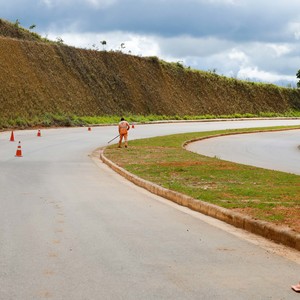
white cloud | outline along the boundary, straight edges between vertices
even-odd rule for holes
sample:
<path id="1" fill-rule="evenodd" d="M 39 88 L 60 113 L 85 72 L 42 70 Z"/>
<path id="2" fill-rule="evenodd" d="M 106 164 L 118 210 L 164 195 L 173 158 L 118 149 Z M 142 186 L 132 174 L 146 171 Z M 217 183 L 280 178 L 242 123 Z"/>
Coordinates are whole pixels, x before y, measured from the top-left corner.
<path id="1" fill-rule="evenodd" d="M 273 73 L 261 70 L 256 66 L 252 66 L 254 67 L 249 67 L 241 68 L 239 72 L 237 73 L 237 77 L 241 79 L 250 79 L 260 80 L 264 82 L 271 82 L 286 81 L 290 81 L 294 82 L 295 81 L 295 77 L 294 76 L 290 76 Z"/>
<path id="2" fill-rule="evenodd" d="M 126 39 L 124 43 L 127 50 L 134 54 L 138 55 L 149 56 L 158 56 L 160 51 L 160 49 L 159 45 L 155 39 L 155 38 L 137 35 L 129 34 Z"/>
<path id="3" fill-rule="evenodd" d="M 243 1 L 239 0 L 209 0 L 207 1 L 211 3 L 222 4 L 231 4 L 235 5 L 240 3 Z"/>
<path id="4" fill-rule="evenodd" d="M 223 4 L 228 5 L 226 4 L 234 5 L 239 4 L 245 1 L 243 0 L 187 0 L 189 1 L 201 3 L 208 4 L 206 3 L 219 4 Z"/>
<path id="5" fill-rule="evenodd" d="M 288 33 L 292 34 L 295 40 L 300 40 L 300 22 L 292 22 L 288 24 L 287 29 Z"/>
<path id="6" fill-rule="evenodd" d="M 45 5 L 45 6 L 51 8 L 53 5 L 53 0 L 42 0 L 39 2 Z"/>
<path id="7" fill-rule="evenodd" d="M 116 0 L 85 0 L 87 3 L 94 7 L 98 9 L 99 8 L 105 8 L 116 3 L 118 1 Z"/>
<path id="8" fill-rule="evenodd" d="M 71 4 L 72 2 L 72 0 L 40 0 L 40 3 L 44 4 L 46 7 L 51 8 L 57 7 L 67 4 Z"/>
<path id="9" fill-rule="evenodd" d="M 223 52 L 229 49 L 233 46 L 232 42 L 220 39 L 214 37 L 200 38 L 193 37 L 185 35 L 181 35 L 183 36 L 179 36 L 168 38 L 163 38 L 159 37 L 158 39 L 161 49 L 163 55 L 167 53 L 176 56 L 196 56 L 205 57 L 209 55 L 214 55 L 218 53 Z"/>
<path id="10" fill-rule="evenodd" d="M 249 57 L 242 51 L 235 48 L 233 48 L 228 55 L 228 58 L 232 61 L 234 61 L 239 64 L 243 66 L 247 65 L 249 62 Z"/>
<path id="11" fill-rule="evenodd" d="M 84 5 L 82 6 L 82 1 L 80 0 L 40 0 L 40 3 L 44 4 L 45 6 L 49 8 L 53 8 L 56 7 L 61 9 L 62 8 L 65 6 L 73 6 L 73 5 L 77 6 L 81 6 L 84 8 Z M 116 3 L 117 3 L 118 0 L 84 0 L 85 3 L 93 7 L 94 8 L 103 8 L 103 9 Z"/>
<path id="12" fill-rule="evenodd" d="M 289 45 L 283 44 L 268 44 L 265 46 L 269 48 L 274 51 L 273 52 L 275 56 L 276 57 L 280 57 L 291 52 L 291 47 Z"/>

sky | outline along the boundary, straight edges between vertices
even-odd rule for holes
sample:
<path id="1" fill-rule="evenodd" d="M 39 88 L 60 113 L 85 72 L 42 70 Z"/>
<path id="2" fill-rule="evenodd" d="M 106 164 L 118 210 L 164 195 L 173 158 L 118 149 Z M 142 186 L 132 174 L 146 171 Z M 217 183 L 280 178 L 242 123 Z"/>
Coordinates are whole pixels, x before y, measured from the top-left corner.
<path id="1" fill-rule="evenodd" d="M 125 53 L 142 56 L 156 56 L 168 62 L 179 62 L 188 67 L 201 70 L 215 72 L 220 75 L 241 79 L 294 87 L 298 81 L 296 74 L 300 68 L 300 0 L 25 0 L 0 0 L 0 18 L 5 19 L 11 22 L 19 21 L 21 26 L 28 29 L 32 25 L 36 25 L 33 31 L 52 40 L 62 39 L 65 44 L 82 48 L 100 50 L 115 51 L 120 50 Z"/>

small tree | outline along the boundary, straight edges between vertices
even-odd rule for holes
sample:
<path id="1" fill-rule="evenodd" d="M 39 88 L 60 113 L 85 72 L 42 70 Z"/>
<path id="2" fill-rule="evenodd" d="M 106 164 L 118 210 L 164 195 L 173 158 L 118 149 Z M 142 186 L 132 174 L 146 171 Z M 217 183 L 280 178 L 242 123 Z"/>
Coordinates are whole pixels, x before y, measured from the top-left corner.
<path id="1" fill-rule="evenodd" d="M 104 40 L 99 42 L 102 44 L 103 48 L 104 51 L 105 47 L 105 45 L 108 43 Z"/>
<path id="2" fill-rule="evenodd" d="M 300 78 L 300 71 L 299 69 L 296 75 L 299 80 Z M 300 79 L 297 83 L 297 87 L 300 88 Z"/>
<path id="3" fill-rule="evenodd" d="M 216 74 L 217 70 L 216 68 L 212 68 L 214 69 L 209 69 L 208 72 L 214 74 Z"/>
<path id="4" fill-rule="evenodd" d="M 57 37 L 56 40 L 58 44 L 63 44 L 64 42 L 62 38 L 61 37 Z"/>
<path id="5" fill-rule="evenodd" d="M 15 19 L 17 20 L 15 21 L 14 26 L 18 28 L 20 24 L 20 23 L 19 19 Z"/>
<path id="6" fill-rule="evenodd" d="M 35 28 L 36 26 L 37 25 L 33 24 L 28 28 L 31 30 Z"/>

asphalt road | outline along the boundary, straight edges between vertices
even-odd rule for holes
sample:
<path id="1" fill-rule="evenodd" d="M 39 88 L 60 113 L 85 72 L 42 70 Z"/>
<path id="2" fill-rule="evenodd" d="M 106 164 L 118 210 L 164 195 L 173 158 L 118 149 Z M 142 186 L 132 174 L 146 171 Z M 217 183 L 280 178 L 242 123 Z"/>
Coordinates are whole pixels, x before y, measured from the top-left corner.
<path id="1" fill-rule="evenodd" d="M 200 141 L 188 145 L 187 149 L 197 153 L 212 157 L 217 157 L 221 159 L 249 165 L 296 174 L 300 175 L 300 130 L 294 130 L 290 131 L 272 132 L 236 135 L 219 137 Z"/>
<path id="2" fill-rule="evenodd" d="M 291 290 L 289 286 L 300 280 L 300 256 L 298 252 L 274 244 L 199 214 L 177 206 L 129 183 L 98 160 L 93 159 L 89 156 L 97 147 L 107 145 L 107 141 L 117 134 L 115 127 L 98 127 L 89 132 L 84 128 L 56 129 L 42 130 L 42 137 L 36 137 L 36 131 L 23 131 L 15 132 L 16 141 L 21 141 L 23 157 L 14 157 L 18 142 L 9 142 L 10 132 L 0 133 L 0 300 L 60 299 L 64 300 L 101 299 L 281 299 L 299 299 L 299 295 Z M 164 124 L 135 126 L 130 132 L 130 139 L 171 133 L 247 127 L 268 126 L 287 124 L 300 124 L 300 120 L 288 121 L 264 121 Z"/>

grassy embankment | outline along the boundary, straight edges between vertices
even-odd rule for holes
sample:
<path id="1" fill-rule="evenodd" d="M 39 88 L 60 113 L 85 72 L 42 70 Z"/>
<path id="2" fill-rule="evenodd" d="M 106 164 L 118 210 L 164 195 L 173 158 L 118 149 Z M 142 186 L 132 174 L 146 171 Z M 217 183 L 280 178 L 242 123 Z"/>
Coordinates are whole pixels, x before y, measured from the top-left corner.
<path id="1" fill-rule="evenodd" d="M 249 116 L 300 116 L 300 90 L 275 86 L 271 84 L 255 83 L 218 75 L 212 72 L 194 70 L 179 63 L 167 63 L 156 57 L 142 57 L 126 54 L 119 51 L 103 51 L 80 49 L 49 41 L 19 26 L 0 19 L 0 128 L 47 126 L 75 126 L 104 123 L 114 123 L 123 115 L 133 122 L 164 119 L 189 119 Z"/>
<path id="2" fill-rule="evenodd" d="M 299 176 L 282 172 L 275 171 L 223 161 L 217 158 L 211 158 L 184 150 L 181 146 L 187 141 L 216 135 L 242 132 L 265 131 L 283 129 L 284 127 L 245 129 L 190 133 L 131 141 L 129 149 L 119 149 L 114 145 L 107 147 L 104 155 L 133 174 L 172 190 L 186 194 L 194 198 L 247 214 L 255 218 L 268 221 L 282 225 L 287 225 L 296 231 L 300 232 L 299 214 L 300 204 L 300 193 Z"/>

